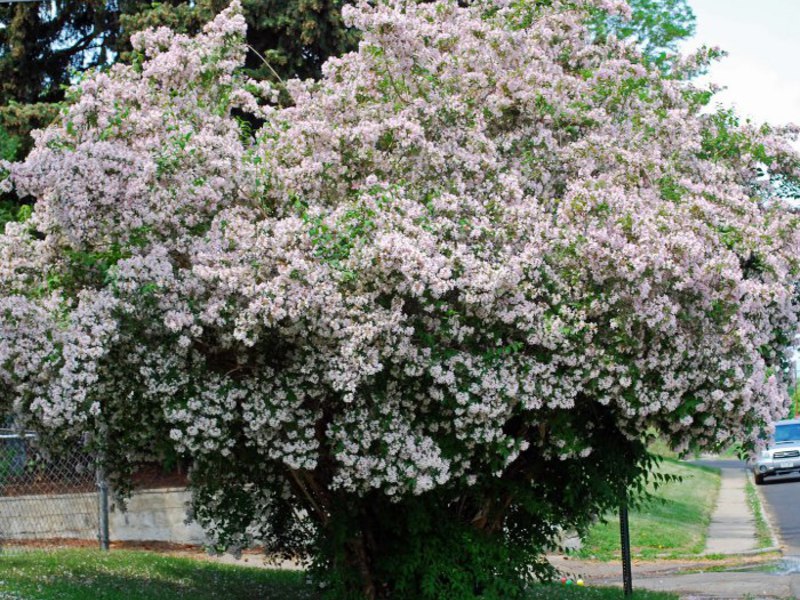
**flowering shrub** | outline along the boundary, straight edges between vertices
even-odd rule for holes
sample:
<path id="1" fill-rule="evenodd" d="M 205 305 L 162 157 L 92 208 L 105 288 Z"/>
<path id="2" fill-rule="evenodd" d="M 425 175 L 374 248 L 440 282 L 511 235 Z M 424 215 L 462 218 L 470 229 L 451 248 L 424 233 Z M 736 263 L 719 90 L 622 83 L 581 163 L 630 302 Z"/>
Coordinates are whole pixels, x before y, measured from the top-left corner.
<path id="1" fill-rule="evenodd" d="M 582 526 L 594 512 L 615 505 L 624 486 L 639 483 L 649 463 L 643 439 L 648 429 L 662 433 L 676 449 L 717 446 L 767 425 L 787 410 L 782 376 L 797 320 L 798 222 L 771 193 L 770 176 L 799 176 L 800 160 L 785 141 L 795 130 L 740 125 L 731 114 L 701 115 L 709 94 L 686 81 L 705 55 L 676 60 L 668 74 L 644 61 L 636 48 L 611 36 L 598 42 L 586 25 L 589 10 L 623 11 L 626 6 L 600 0 L 536 3 L 487 0 L 465 8 L 454 2 L 365 4 L 345 9 L 345 19 L 364 33 L 358 52 L 327 61 L 322 81 L 289 81 L 292 106 L 276 107 L 274 90 L 242 77 L 244 22 L 235 3 L 194 39 L 161 28 L 134 36 L 134 61 L 82 80 L 59 122 L 38 134 L 35 149 L 23 164 L 2 163 L 2 185 L 37 198 L 28 221 L 8 224 L 0 242 L 0 398 L 53 438 L 88 432 L 120 487 L 136 461 L 180 451 L 193 459 L 194 515 L 223 547 L 239 547 L 256 541 L 275 551 L 311 553 L 332 595 L 512 598 L 543 566 L 537 557 L 558 526 Z"/>

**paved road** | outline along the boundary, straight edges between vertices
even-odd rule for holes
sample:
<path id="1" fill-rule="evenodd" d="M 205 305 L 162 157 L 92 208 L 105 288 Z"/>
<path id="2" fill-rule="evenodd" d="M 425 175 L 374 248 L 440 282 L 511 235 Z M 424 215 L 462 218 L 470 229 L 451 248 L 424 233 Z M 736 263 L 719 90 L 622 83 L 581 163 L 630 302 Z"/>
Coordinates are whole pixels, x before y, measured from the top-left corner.
<path id="1" fill-rule="evenodd" d="M 777 533 L 785 548 L 785 556 L 800 557 L 800 476 L 794 475 L 767 478 L 764 485 L 760 487 L 773 523 L 778 530 Z M 735 460 L 700 460 L 695 462 L 713 467 L 724 468 L 746 467 L 745 463 Z"/>
<path id="2" fill-rule="evenodd" d="M 793 474 L 772 478 L 767 478 L 761 490 L 774 524 L 777 528 L 779 536 L 785 547 L 785 555 L 800 557 L 800 476 Z"/>
<path id="3" fill-rule="evenodd" d="M 699 460 L 694 460 L 689 462 L 701 465 L 717 468 L 738 468 L 745 469 L 746 465 L 744 462 L 736 459 L 703 459 Z"/>

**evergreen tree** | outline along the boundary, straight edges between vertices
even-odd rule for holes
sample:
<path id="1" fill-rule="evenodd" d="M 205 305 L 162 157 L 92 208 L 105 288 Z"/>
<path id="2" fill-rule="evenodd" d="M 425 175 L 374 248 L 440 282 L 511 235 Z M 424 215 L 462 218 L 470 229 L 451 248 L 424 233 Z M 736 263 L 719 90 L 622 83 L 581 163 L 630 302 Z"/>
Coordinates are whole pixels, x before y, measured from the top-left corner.
<path id="1" fill-rule="evenodd" d="M 355 32 L 346 28 L 342 23 L 341 10 L 345 0 L 244 0 L 243 7 L 248 26 L 247 42 L 251 49 L 246 64 L 251 76 L 260 79 L 276 79 L 320 77 L 322 64 L 330 56 L 335 56 L 354 49 L 357 41 Z M 126 50 L 129 46 L 128 41 L 132 33 L 152 26 L 167 26 L 176 31 L 195 34 L 229 3 L 225 0 L 201 0 L 197 2 L 168 2 L 162 3 L 138 2 L 138 11 L 129 9 L 120 19 L 122 30 L 121 44 Z"/>
<path id="2" fill-rule="evenodd" d="M 3 144 L 4 155 L 12 148 L 15 155 L 24 155 L 31 146 L 30 130 L 48 125 L 57 112 L 55 104 L 64 99 L 64 86 L 70 83 L 73 72 L 108 63 L 113 57 L 111 50 L 115 45 L 118 32 L 118 11 L 112 3 L 96 0 L 81 2 L 73 0 L 58 0 L 54 2 L 28 3 L 17 3 L 0 7 L 0 125 L 3 131 L 0 136 L 10 141 Z"/>

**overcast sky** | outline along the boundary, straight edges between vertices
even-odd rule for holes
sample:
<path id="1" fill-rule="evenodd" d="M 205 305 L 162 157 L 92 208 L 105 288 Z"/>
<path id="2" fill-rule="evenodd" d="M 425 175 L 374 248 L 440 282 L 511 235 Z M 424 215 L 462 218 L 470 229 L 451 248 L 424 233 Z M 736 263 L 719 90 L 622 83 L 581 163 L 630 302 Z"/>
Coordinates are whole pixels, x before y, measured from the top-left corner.
<path id="1" fill-rule="evenodd" d="M 800 0 L 689 0 L 697 18 L 697 35 L 687 43 L 687 47 L 695 47 L 701 43 L 719 46 L 730 54 L 712 67 L 709 75 L 711 80 L 728 88 L 716 98 L 726 105 L 735 105 L 739 113 L 760 121 L 766 121 L 777 124 L 792 122 L 800 124 Z"/>

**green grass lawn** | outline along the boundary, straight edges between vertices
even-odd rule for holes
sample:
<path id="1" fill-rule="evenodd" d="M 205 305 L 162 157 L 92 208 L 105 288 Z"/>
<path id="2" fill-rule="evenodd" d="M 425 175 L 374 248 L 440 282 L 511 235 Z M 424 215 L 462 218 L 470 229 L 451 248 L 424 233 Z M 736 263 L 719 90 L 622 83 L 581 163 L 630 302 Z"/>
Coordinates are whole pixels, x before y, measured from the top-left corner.
<path id="1" fill-rule="evenodd" d="M 631 511 L 629 520 L 631 536 L 632 555 L 639 558 L 676 557 L 701 553 L 704 547 L 706 532 L 719 490 L 720 478 L 718 470 L 688 464 L 665 458 L 659 469 L 663 473 L 681 476 L 682 481 L 663 484 L 653 493 L 657 497 L 638 510 Z M 606 515 L 608 522 L 601 522 L 592 527 L 585 538 L 582 549 L 576 553 L 583 558 L 595 557 L 602 560 L 617 559 L 620 554 L 619 520 L 616 514 Z"/>
<path id="2" fill-rule="evenodd" d="M 633 594 L 626 599 L 621 588 L 593 587 L 586 587 L 566 586 L 553 584 L 538 586 L 532 591 L 531 600 L 621 600 L 625 598 L 625 600 L 679 600 L 679 596 L 674 594 L 661 592 L 653 592 L 641 590 L 635 590 Z"/>
<path id="3" fill-rule="evenodd" d="M 26 552 L 14 555 L 0 556 L 0 600 L 177 600 L 181 599 L 204 600 L 250 600 L 281 599 L 294 600 L 313 598 L 301 572 L 286 571 L 224 565 L 211 562 L 138 551 L 113 551 L 106 554 L 96 550 L 70 550 Z"/>
<path id="4" fill-rule="evenodd" d="M 758 493 L 752 480 L 748 477 L 745 488 L 745 491 L 748 505 L 753 516 L 759 548 L 767 548 L 775 545 L 772 535 L 766 520 Z"/>
<path id="5" fill-rule="evenodd" d="M 207 600 L 302 600 L 316 597 L 302 572 L 286 571 L 224 565 L 211 562 L 138 551 L 113 551 L 107 554 L 94 550 L 59 550 L 55 551 L 34 551 L 13 555 L 0 556 L 0 600 L 174 600 L 178 599 Z M 529 596 L 530 600 L 614 600 L 624 598 L 621 589 L 553 585 L 535 585 Z M 677 595 L 637 591 L 633 600 L 677 600 Z"/>

